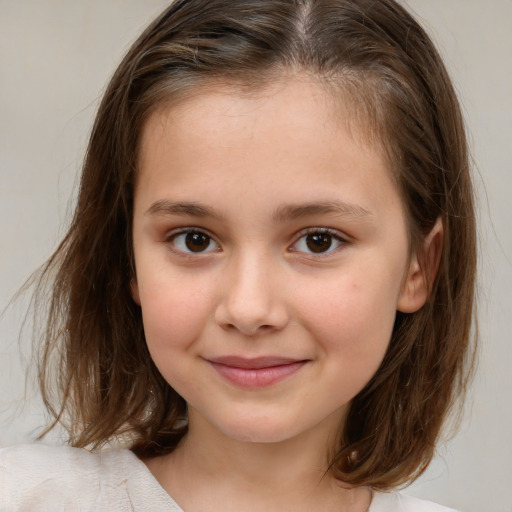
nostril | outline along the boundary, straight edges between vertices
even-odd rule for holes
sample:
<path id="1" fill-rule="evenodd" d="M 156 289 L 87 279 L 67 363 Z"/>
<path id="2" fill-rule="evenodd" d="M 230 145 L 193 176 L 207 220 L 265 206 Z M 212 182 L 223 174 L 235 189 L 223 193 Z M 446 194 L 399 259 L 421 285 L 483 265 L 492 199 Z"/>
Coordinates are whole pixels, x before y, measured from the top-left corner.
<path id="1" fill-rule="evenodd" d="M 259 333 L 269 332 L 273 330 L 277 330 L 277 327 L 269 324 L 257 325 L 237 325 L 233 323 L 218 323 L 224 330 L 231 331 L 237 331 L 249 336 L 255 335 Z"/>
<path id="2" fill-rule="evenodd" d="M 288 310 L 285 299 L 262 278 L 262 272 L 252 272 L 250 276 L 246 273 L 238 275 L 238 279 L 233 281 L 227 280 L 223 283 L 223 288 L 219 295 L 219 300 L 214 314 L 216 324 L 227 331 L 235 330 L 245 335 L 251 336 L 282 329 L 288 322 Z"/>

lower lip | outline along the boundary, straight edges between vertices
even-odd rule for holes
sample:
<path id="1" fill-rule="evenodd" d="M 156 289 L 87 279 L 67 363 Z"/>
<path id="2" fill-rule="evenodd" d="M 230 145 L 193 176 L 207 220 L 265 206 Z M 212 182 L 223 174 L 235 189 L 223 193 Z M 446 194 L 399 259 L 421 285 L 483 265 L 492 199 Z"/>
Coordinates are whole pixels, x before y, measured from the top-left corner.
<path id="1" fill-rule="evenodd" d="M 238 386 L 248 388 L 260 388 L 270 386 L 283 380 L 295 373 L 305 365 L 307 361 L 297 361 L 299 362 L 290 363 L 276 366 L 254 369 L 234 367 L 218 363 L 210 362 L 213 367 L 222 377 Z"/>

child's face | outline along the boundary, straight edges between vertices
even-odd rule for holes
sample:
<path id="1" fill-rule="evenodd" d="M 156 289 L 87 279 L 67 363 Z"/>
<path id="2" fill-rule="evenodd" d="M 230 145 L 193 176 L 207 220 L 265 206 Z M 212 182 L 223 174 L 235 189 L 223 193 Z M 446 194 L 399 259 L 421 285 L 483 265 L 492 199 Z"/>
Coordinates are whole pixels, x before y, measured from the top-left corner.
<path id="1" fill-rule="evenodd" d="M 256 97 L 241 97 L 233 88 L 218 89 L 200 94 L 172 108 L 161 108 L 148 120 L 143 133 L 134 211 L 134 246 L 137 274 L 132 286 L 133 298 L 141 305 L 147 342 L 154 362 L 166 380 L 189 404 L 190 421 L 239 440 L 272 442 L 291 438 L 312 429 L 337 429 L 349 403 L 377 371 L 388 346 L 397 309 L 413 311 L 423 302 L 411 290 L 407 231 L 401 200 L 380 151 L 358 144 L 334 116 L 340 112 L 319 85 L 295 80 L 266 90 Z"/>

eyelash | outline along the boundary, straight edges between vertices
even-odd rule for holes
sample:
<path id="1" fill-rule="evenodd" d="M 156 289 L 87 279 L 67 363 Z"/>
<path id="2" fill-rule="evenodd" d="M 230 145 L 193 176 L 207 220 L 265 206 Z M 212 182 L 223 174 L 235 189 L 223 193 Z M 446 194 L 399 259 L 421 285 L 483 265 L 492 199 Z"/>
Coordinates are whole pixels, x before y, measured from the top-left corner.
<path id="1" fill-rule="evenodd" d="M 191 256 L 199 256 L 204 254 L 208 254 L 212 252 L 216 252 L 220 251 L 220 246 L 211 235 L 202 229 L 193 227 L 183 228 L 172 232 L 168 234 L 165 238 L 164 242 L 170 245 L 172 250 L 182 255 Z M 189 251 L 180 249 L 176 246 L 175 242 L 177 238 L 184 235 L 186 236 L 189 234 L 196 234 L 203 235 L 209 239 L 208 247 L 213 243 L 217 248 L 212 250 L 200 251 L 195 252 L 191 250 Z"/>
<path id="2" fill-rule="evenodd" d="M 294 242 L 289 250 L 291 252 L 299 252 L 303 254 L 313 255 L 318 258 L 327 257 L 344 247 L 348 242 L 347 238 L 342 235 L 339 231 L 329 228 L 316 227 L 314 228 L 309 228 L 304 230 L 299 233 L 295 242 Z M 327 235 L 331 238 L 331 242 L 326 251 L 319 252 L 311 251 L 300 251 L 292 248 L 302 240 L 310 235 Z M 334 241 L 338 244 L 334 249 L 330 249 Z"/>
<path id="3" fill-rule="evenodd" d="M 304 254 L 312 255 L 318 258 L 326 257 L 340 250 L 349 241 L 337 231 L 330 228 L 315 227 L 303 230 L 298 234 L 294 243 L 290 246 L 289 251 Z M 163 242 L 170 244 L 173 251 L 185 256 L 199 256 L 213 252 L 217 252 L 221 251 L 220 245 L 215 240 L 209 233 L 202 229 L 193 227 L 179 229 L 168 234 Z M 177 247 L 175 242 L 178 237 L 190 235 L 188 234 L 198 234 L 208 238 L 208 242 L 207 249 L 213 244 L 217 247 L 215 249 L 195 251 L 191 250 L 185 250 Z M 297 250 L 296 247 L 304 238 L 304 244 L 307 244 L 306 238 L 311 235 L 326 235 L 330 237 L 329 244 L 326 251 L 302 250 Z M 332 249 L 333 240 L 336 246 Z M 186 239 L 183 243 L 186 244 Z"/>

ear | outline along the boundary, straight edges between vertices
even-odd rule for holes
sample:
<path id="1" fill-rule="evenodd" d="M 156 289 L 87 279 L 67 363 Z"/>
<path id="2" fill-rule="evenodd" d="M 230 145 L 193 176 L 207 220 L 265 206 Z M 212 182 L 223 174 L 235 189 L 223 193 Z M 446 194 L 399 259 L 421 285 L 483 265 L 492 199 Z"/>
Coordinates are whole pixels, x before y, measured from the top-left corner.
<path id="1" fill-rule="evenodd" d="M 401 290 L 397 306 L 397 310 L 405 313 L 412 313 L 420 309 L 426 302 L 439 267 L 443 244 L 443 224 L 441 218 L 438 218 L 429 234 L 425 237 L 421 255 L 415 252 L 411 258 L 410 265 Z"/>
<path id="2" fill-rule="evenodd" d="M 134 277 L 130 280 L 130 290 L 131 296 L 134 302 L 140 306 L 140 298 L 138 284 L 137 279 L 138 278 Z"/>

